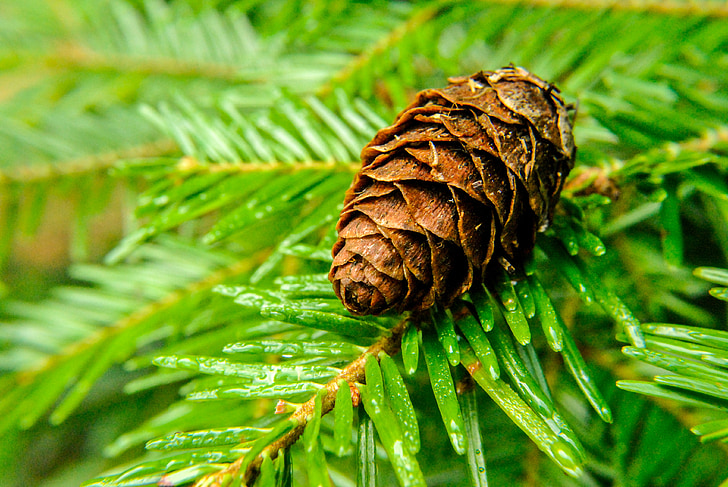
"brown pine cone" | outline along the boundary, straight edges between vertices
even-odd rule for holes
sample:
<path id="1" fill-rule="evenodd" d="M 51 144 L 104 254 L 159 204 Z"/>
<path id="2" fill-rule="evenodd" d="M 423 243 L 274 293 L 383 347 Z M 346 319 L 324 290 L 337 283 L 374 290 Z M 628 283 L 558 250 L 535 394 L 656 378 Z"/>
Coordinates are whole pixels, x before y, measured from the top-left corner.
<path id="1" fill-rule="evenodd" d="M 451 78 L 446 88 L 421 91 L 412 104 L 400 113 L 392 126 L 381 130 L 362 152 L 362 167 L 346 194 L 338 226 L 339 237 L 333 248 L 334 261 L 329 275 L 336 293 L 350 312 L 357 314 L 379 314 L 390 309 L 420 311 L 436 303 L 448 306 L 475 282 L 484 280 L 488 264 L 494 261 L 512 271 L 533 249 L 536 231 L 546 230 L 565 179 L 573 165 L 575 150 L 568 111 L 556 88 L 519 67 L 508 67 L 492 72 L 480 72 L 468 77 Z"/>

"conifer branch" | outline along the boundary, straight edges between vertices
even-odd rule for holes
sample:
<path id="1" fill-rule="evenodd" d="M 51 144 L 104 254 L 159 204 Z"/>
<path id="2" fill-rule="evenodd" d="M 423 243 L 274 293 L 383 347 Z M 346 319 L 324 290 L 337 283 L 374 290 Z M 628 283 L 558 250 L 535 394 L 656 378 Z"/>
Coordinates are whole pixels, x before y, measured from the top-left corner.
<path id="1" fill-rule="evenodd" d="M 48 55 L 43 60 L 43 64 L 51 68 L 97 71 L 109 71 L 127 73 L 136 73 L 150 75 L 161 75 L 187 77 L 192 76 L 231 81 L 240 80 L 240 72 L 239 67 L 220 63 L 202 62 L 195 60 L 188 61 L 183 59 L 119 54 L 97 53 L 77 44 L 66 43 Z M 259 79 L 257 82 L 267 82 L 267 79 Z M 252 79 L 245 79 L 249 82 L 256 82 Z"/>
<path id="2" fill-rule="evenodd" d="M 682 15 L 697 15 L 715 17 L 728 17 L 728 5 L 723 2 L 707 2 L 647 0 L 624 1 L 620 0 L 529 0 L 525 2 L 518 0 L 495 0 L 486 3 L 497 3 L 509 5 L 530 5 L 539 7 L 584 9 L 591 11 L 598 9 L 607 9 L 627 11 L 649 12 L 659 14 Z"/>
<path id="3" fill-rule="evenodd" d="M 603 166 L 591 166 L 577 167 L 564 185 L 564 194 L 573 194 L 586 195 L 596 193 L 615 199 L 619 196 L 619 182 L 614 174 L 624 165 L 625 161 L 614 161 L 613 163 Z M 723 126 L 716 129 L 706 131 L 703 135 L 680 142 L 671 142 L 656 151 L 664 152 L 668 156 L 684 151 L 699 152 L 711 152 L 721 145 L 728 143 L 728 127 Z M 641 153 L 638 157 L 643 156 Z"/>
<path id="4" fill-rule="evenodd" d="M 179 303 L 188 295 L 210 289 L 222 283 L 226 282 L 233 277 L 249 271 L 262 261 L 263 255 L 238 261 L 209 275 L 205 278 L 168 294 L 156 301 L 152 302 L 112 324 L 101 329 L 96 333 L 86 339 L 72 343 L 59 353 L 50 356 L 38 365 L 17 375 L 17 383 L 28 383 L 34 381 L 44 372 L 54 368 L 64 361 L 80 354 L 86 350 L 110 339 L 128 329 L 137 325 L 153 315 L 164 311 Z"/>
<path id="5" fill-rule="evenodd" d="M 588 349 L 583 352 L 588 359 L 604 369 L 609 370 L 613 377 L 618 377 L 622 380 L 639 380 L 644 379 L 644 375 L 637 372 L 632 366 L 625 364 L 621 357 L 615 355 L 604 351 L 592 349 Z M 688 429 L 705 420 L 705 416 L 699 411 L 689 407 L 686 407 L 672 400 L 658 397 L 646 395 L 642 398 L 655 404 L 666 411 L 687 429 Z M 716 442 L 715 444 L 728 453 L 728 444 L 724 442 Z"/>
<path id="6" fill-rule="evenodd" d="M 684 149 L 690 150 L 707 152 L 713 150 L 718 146 L 722 144 L 728 143 L 728 126 L 723 126 L 713 130 L 706 131 L 701 137 L 694 138 L 683 142 L 673 144 Z"/>
<path id="7" fill-rule="evenodd" d="M 236 162 L 204 163 L 194 157 L 188 156 L 181 158 L 177 166 L 181 173 L 226 173 L 233 174 L 252 173 L 282 170 L 331 170 L 337 168 L 341 168 L 347 171 L 355 172 L 359 170 L 361 163 L 357 161 L 342 163 L 326 161 L 318 161 L 314 160 L 297 162 L 294 164 L 278 162 L 256 162 L 250 163 Z"/>
<path id="8" fill-rule="evenodd" d="M 388 355 L 394 355 L 399 352 L 402 336 L 410 325 L 411 318 L 405 318 L 392 328 L 389 334 L 380 338 L 355 360 L 348 365 L 334 378 L 324 386 L 327 392 L 322 399 L 322 416 L 333 410 L 339 381 L 343 379 L 350 384 L 363 383 L 365 379 L 365 364 L 368 356 L 378 357 L 380 352 L 384 352 Z M 289 432 L 264 449 L 248 466 L 243 475 L 243 485 L 252 485 L 259 474 L 259 469 L 265 455 L 275 460 L 280 451 L 292 446 L 303 433 L 308 422 L 313 416 L 315 396 L 303 404 L 288 418 L 297 425 Z M 195 485 L 210 487 L 223 485 L 222 478 L 238 475 L 245 457 L 241 457 L 225 469 L 200 479 Z"/>
<path id="9" fill-rule="evenodd" d="M 608 197 L 613 200 L 619 196 L 619 188 L 615 181 L 611 177 L 614 168 L 610 167 L 604 167 L 595 166 L 591 167 L 577 168 L 566 182 L 564 186 L 564 195 L 579 195 L 600 194 Z"/>
<path id="10" fill-rule="evenodd" d="M 403 38 L 414 33 L 430 20 L 436 16 L 443 6 L 432 6 L 427 8 L 423 8 L 418 11 L 407 21 L 396 28 L 388 35 L 382 38 L 373 46 L 369 49 L 367 49 L 357 56 L 343 69 L 331 77 L 329 81 L 318 90 L 317 95 L 323 98 L 327 96 L 338 86 L 347 80 L 351 78 L 364 67 L 375 61 L 381 62 L 380 58 L 384 52 L 398 45 Z"/>
<path id="11" fill-rule="evenodd" d="M 0 170 L 0 186 L 15 183 L 27 184 L 95 173 L 100 173 L 118 164 L 120 160 L 136 158 L 145 158 L 173 154 L 177 149 L 176 144 L 170 139 L 163 139 L 133 147 L 97 154 L 82 157 L 50 164 L 31 164 Z"/>

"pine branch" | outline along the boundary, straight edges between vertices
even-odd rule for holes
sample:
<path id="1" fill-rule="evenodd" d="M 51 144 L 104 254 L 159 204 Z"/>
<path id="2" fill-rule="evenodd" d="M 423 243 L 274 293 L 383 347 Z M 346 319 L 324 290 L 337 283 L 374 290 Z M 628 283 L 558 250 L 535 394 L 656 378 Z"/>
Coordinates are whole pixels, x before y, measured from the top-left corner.
<path id="1" fill-rule="evenodd" d="M 299 161 L 293 168 L 291 165 L 280 162 L 274 162 L 270 163 L 266 162 L 252 163 L 228 162 L 220 162 L 213 164 L 206 163 L 188 156 L 186 156 L 180 159 L 176 167 L 176 173 L 180 175 L 193 174 L 197 175 L 222 173 L 233 174 L 257 173 L 262 174 L 271 171 L 275 172 L 288 170 L 291 171 L 300 171 L 311 170 L 327 172 L 336 169 L 343 169 L 353 173 L 357 171 L 360 165 L 358 162 L 344 163 L 338 163 L 334 162 L 313 160 L 309 161 Z M 140 161 L 141 165 L 145 162 Z"/>
<path id="2" fill-rule="evenodd" d="M 36 52 L 18 53 L 18 54 L 55 70 L 102 72 L 145 75 L 161 75 L 179 77 L 199 77 L 213 80 L 218 79 L 232 82 L 241 80 L 240 69 L 233 65 L 211 62 L 187 61 L 174 58 L 155 57 L 116 53 L 101 53 L 92 51 L 82 44 L 66 44 L 39 59 Z M 248 82 L 256 82 L 247 78 L 243 78 Z M 261 79 L 257 82 L 270 81 Z"/>
<path id="3" fill-rule="evenodd" d="M 728 16 L 728 8 L 723 2 L 706 0 L 697 2 L 649 0 L 644 0 L 637 2 L 624 2 L 620 0 L 527 0 L 526 4 L 542 7 L 561 8 L 572 8 L 589 10 L 596 9 L 607 9 L 656 13 L 657 14 L 684 15 L 702 15 L 720 18 Z M 514 4 L 521 5 L 525 2 L 514 0 L 493 0 L 488 2 L 510 5 Z"/>
<path id="4" fill-rule="evenodd" d="M 0 400 L 0 408 L 4 413 L 0 429 L 13 429 L 19 422 L 26 428 L 31 426 L 49 409 L 55 409 L 50 420 L 56 423 L 63 421 L 79 405 L 96 381 L 114 364 L 125 361 L 136 353 L 139 340 L 152 331 L 148 328 L 155 324 L 155 318 L 188 302 L 191 298 L 254 268 L 257 258 L 247 258 L 213 270 L 203 267 L 188 271 L 192 276 L 188 275 L 171 285 L 157 279 L 156 289 L 150 286 L 142 296 L 135 292 L 133 278 L 126 286 L 116 280 L 127 272 L 136 272 L 134 266 L 106 272 L 87 268 L 86 272 L 99 281 L 97 289 L 91 289 L 86 300 L 82 299 L 84 293 L 66 293 L 72 304 L 64 307 L 76 310 L 76 320 L 86 324 L 87 331 L 70 343 L 64 342 L 62 331 L 69 327 L 63 314 L 54 311 L 55 303 L 50 302 L 47 311 L 36 305 L 39 325 L 57 329 L 60 338 L 58 348 L 53 350 L 40 362 L 3 378 L 4 388 L 14 388 L 13 393 Z M 107 313 L 99 317 L 92 312 L 101 303 Z M 48 346 L 43 336 L 38 336 L 40 349 Z M 128 310 L 129 305 L 138 305 L 143 297 L 147 304 Z M 117 303 L 130 293 L 137 298 Z M 81 298 L 88 311 L 76 303 Z M 17 306 L 19 314 L 28 306 Z M 220 267 L 220 262 L 213 262 L 211 267 Z M 69 328 L 78 328 L 79 324 L 73 322 Z M 93 366 L 84 369 L 88 360 Z M 66 386 L 72 386 L 69 391 L 65 391 Z M 160 264 L 165 265 L 164 259 L 160 259 Z M 136 276 L 144 282 L 144 276 Z M 54 384 L 49 390 L 47 384 Z M 13 337 L 12 329 L 8 336 Z"/>
<path id="5" fill-rule="evenodd" d="M 339 381 L 344 380 L 351 385 L 364 382 L 365 374 L 365 364 L 368 356 L 378 357 L 381 351 L 391 356 L 397 354 L 401 345 L 402 336 L 410 324 L 409 319 L 403 319 L 400 323 L 391 329 L 389 335 L 383 336 L 354 361 L 349 364 L 333 379 L 324 385 L 326 392 L 322 399 L 322 409 L 321 414 L 325 415 L 333 410 L 337 392 L 339 388 Z M 297 407 L 299 408 L 287 419 L 296 425 L 291 431 L 265 448 L 263 453 L 259 454 L 253 461 L 248 464 L 242 479 L 246 485 L 252 485 L 259 474 L 261 462 L 265 456 L 275 459 L 281 450 L 285 450 L 294 444 L 303 433 L 308 422 L 313 416 L 313 410 L 315 401 L 315 397 Z M 196 486 L 204 486 L 216 481 L 221 485 L 225 476 L 236 476 L 246 457 L 242 457 L 225 469 L 209 477 L 204 477 L 196 482 Z"/>
<path id="6" fill-rule="evenodd" d="M 360 72 L 371 67 L 371 63 L 379 63 L 384 53 L 400 44 L 404 37 L 413 35 L 441 12 L 445 5 L 432 5 L 415 11 L 413 15 L 397 26 L 385 36 L 381 37 L 376 43 L 357 56 L 327 82 L 317 90 L 317 95 L 323 98 L 327 97 L 337 88 L 356 76 Z"/>
<path id="7" fill-rule="evenodd" d="M 159 157 L 171 154 L 176 151 L 176 146 L 172 141 L 167 139 L 114 151 L 86 156 L 75 159 L 40 165 L 36 164 L 21 165 L 7 170 L 0 170 L 0 185 L 14 184 L 21 184 L 25 185 L 75 177 L 83 177 L 106 171 L 118 165 L 120 160 L 155 157 Z"/>
<path id="8" fill-rule="evenodd" d="M 87 350 L 100 344 L 109 341 L 114 337 L 128 329 L 138 325 L 153 315 L 159 313 L 177 304 L 190 294 L 211 289 L 234 276 L 250 271 L 254 264 L 249 259 L 245 259 L 223 269 L 217 271 L 200 281 L 166 295 L 162 298 L 139 309 L 108 327 L 83 340 L 72 344 L 64 349 L 59 353 L 49 357 L 36 367 L 31 370 L 23 371 L 18 377 L 18 383 L 31 383 L 44 373 L 57 367 L 71 356 L 80 354 Z"/>
<path id="9" fill-rule="evenodd" d="M 687 150 L 699 152 L 707 152 L 719 150 L 723 150 L 723 148 L 728 142 L 728 126 L 721 126 L 714 130 L 707 131 L 702 136 L 695 139 L 679 143 L 678 145 Z"/>
<path id="10" fill-rule="evenodd" d="M 597 350 L 590 350 L 588 357 L 597 365 L 609 371 L 614 377 L 618 377 L 622 380 L 631 381 L 637 381 L 643 379 L 644 376 L 629 363 L 624 362 L 622 358 L 611 353 Z M 704 416 L 704 414 L 698 410 L 686 408 L 673 400 L 666 398 L 653 396 L 648 399 L 662 409 L 669 412 L 672 417 L 679 421 L 682 426 L 688 429 L 699 423 Z M 728 453 L 728 445 L 722 442 L 719 446 Z"/>
<path id="11" fill-rule="evenodd" d="M 643 325 L 648 337 L 648 349 L 640 352 L 625 346 L 623 353 L 672 373 L 668 375 L 662 374 L 655 376 L 652 383 L 638 380 L 619 380 L 616 385 L 623 389 L 652 396 L 661 404 L 666 400 L 683 402 L 688 405 L 721 410 L 723 414 L 717 420 L 693 426 L 692 431 L 702 436 L 701 441 L 714 441 L 728 436 L 728 419 L 724 416 L 728 408 L 728 395 L 725 391 L 725 385 L 728 380 L 724 367 L 728 360 L 728 335 L 725 331 L 672 324 L 657 323 Z M 728 270 L 713 268 L 699 268 L 694 272 L 697 276 L 721 286 L 710 289 L 710 295 L 728 302 L 728 286 Z M 677 411 L 676 416 L 688 425 L 696 425 L 698 417 L 671 403 L 666 407 Z M 725 443 L 720 444 L 725 449 Z"/>

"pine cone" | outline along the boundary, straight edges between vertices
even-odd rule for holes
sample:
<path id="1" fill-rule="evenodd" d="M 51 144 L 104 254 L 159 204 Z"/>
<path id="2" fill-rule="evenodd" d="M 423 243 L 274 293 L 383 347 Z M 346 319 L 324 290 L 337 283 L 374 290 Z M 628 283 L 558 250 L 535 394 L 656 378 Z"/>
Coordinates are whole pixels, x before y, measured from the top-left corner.
<path id="1" fill-rule="evenodd" d="M 362 167 L 346 194 L 338 226 L 339 237 L 333 248 L 334 261 L 329 275 L 336 293 L 350 312 L 357 314 L 379 314 L 390 309 L 420 311 L 436 303 L 448 306 L 474 283 L 484 281 L 486 270 L 493 261 L 512 271 L 532 251 L 537 230 L 546 230 L 565 179 L 573 165 L 575 150 L 567 108 L 555 87 L 519 67 L 508 67 L 492 72 L 480 72 L 468 77 L 451 78 L 446 88 L 421 91 L 412 104 L 400 113 L 393 125 L 380 131 L 361 153 Z"/>

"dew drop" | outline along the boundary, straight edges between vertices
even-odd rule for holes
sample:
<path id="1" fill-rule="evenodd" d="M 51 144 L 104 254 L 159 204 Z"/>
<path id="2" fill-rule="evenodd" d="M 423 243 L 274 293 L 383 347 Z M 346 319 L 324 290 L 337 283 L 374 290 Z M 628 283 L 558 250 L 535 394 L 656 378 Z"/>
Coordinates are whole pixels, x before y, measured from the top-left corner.
<path id="1" fill-rule="evenodd" d="M 154 203 L 158 206 L 162 206 L 167 204 L 169 202 L 169 198 L 167 195 L 163 195 L 154 199 Z"/>

